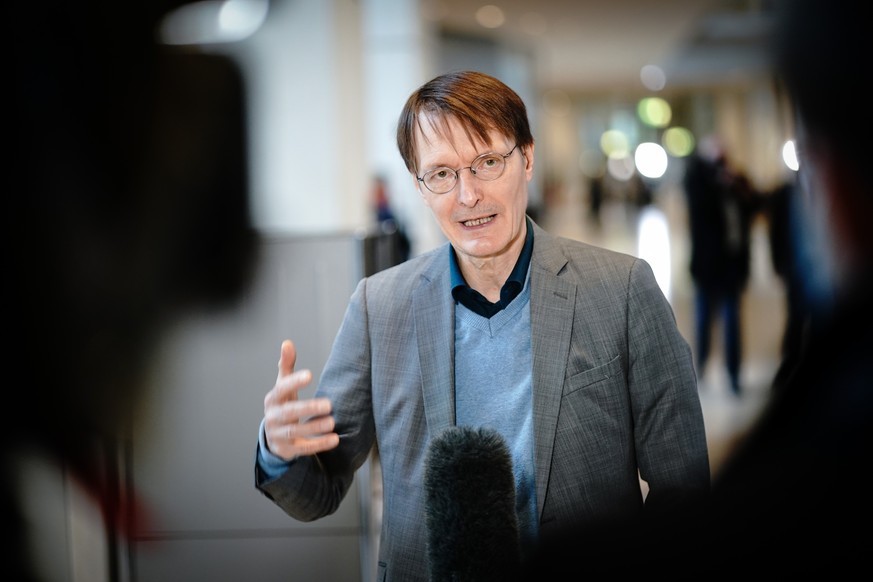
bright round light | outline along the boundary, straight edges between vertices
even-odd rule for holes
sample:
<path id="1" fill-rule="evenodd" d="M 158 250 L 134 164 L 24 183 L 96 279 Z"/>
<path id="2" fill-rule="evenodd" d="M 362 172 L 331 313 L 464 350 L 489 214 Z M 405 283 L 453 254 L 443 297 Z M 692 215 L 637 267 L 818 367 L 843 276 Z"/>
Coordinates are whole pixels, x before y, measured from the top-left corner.
<path id="1" fill-rule="evenodd" d="M 646 65 L 641 68 L 640 74 L 640 78 L 644 86 L 648 89 L 654 91 L 660 91 L 666 84 L 666 77 L 663 69 L 655 65 Z"/>
<path id="2" fill-rule="evenodd" d="M 668 153 L 675 157 L 683 157 L 687 156 L 694 150 L 695 144 L 695 139 L 692 133 L 686 128 L 677 126 L 666 129 L 662 136 L 662 144 Z"/>
<path id="3" fill-rule="evenodd" d="M 634 159 L 637 169 L 643 176 L 651 178 L 659 178 L 665 174 L 668 163 L 668 158 L 665 150 L 658 144 L 651 142 L 646 142 L 637 146 L 634 155 Z"/>
<path id="4" fill-rule="evenodd" d="M 670 122 L 672 115 L 672 111 L 671 107 L 667 101 L 658 97 L 647 97 L 640 100 L 637 105 L 637 114 L 641 121 L 650 126 L 658 128 L 666 127 Z"/>
<path id="5" fill-rule="evenodd" d="M 607 157 L 620 157 L 629 155 L 629 141 L 625 133 L 619 130 L 611 129 L 606 131 L 601 135 L 600 144 L 602 150 Z"/>

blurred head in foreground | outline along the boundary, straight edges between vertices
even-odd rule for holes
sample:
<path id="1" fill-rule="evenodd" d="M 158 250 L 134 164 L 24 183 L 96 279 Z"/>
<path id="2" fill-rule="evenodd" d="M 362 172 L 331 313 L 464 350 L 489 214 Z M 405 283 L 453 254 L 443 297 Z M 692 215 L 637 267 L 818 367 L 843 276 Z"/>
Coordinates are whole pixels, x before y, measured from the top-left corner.
<path id="1" fill-rule="evenodd" d="M 814 310 L 825 316 L 861 283 L 870 278 L 873 261 L 873 174 L 870 170 L 873 130 L 867 72 L 873 67 L 873 46 L 868 28 L 869 23 L 855 3 L 818 0 L 782 1 L 777 6 L 773 51 L 778 79 L 787 93 L 795 114 L 797 147 L 800 164 L 797 189 L 803 214 L 799 241 L 802 251 L 800 259 L 808 297 Z"/>
<path id="2" fill-rule="evenodd" d="M 11 489 L 17 455 L 35 453 L 54 461 L 77 480 L 112 521 L 121 513 L 102 473 L 100 447 L 123 434 L 146 383 L 150 358 L 165 328 L 184 310 L 197 306 L 221 306 L 237 298 L 248 280 L 255 246 L 248 216 L 242 84 L 237 69 L 226 59 L 162 47 L 155 42 L 157 22 L 180 1 L 69 2 L 47 1 L 14 3 L 13 102 L 10 112 L 17 127 L 12 139 L 14 187 L 5 188 L 12 207 L 4 211 L 11 328 L 7 328 L 8 377 L 2 420 L 3 518 L 13 532 L 19 523 Z"/>

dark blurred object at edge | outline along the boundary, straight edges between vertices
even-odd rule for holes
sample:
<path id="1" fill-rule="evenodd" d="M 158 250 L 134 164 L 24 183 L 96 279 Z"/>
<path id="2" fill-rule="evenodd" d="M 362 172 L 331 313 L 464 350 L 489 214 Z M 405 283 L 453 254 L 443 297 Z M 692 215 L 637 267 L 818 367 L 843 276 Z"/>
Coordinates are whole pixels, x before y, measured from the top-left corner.
<path id="1" fill-rule="evenodd" d="M 249 221 L 245 95 L 241 74 L 229 59 L 188 49 L 164 47 L 155 42 L 157 25 L 162 16 L 185 1 L 86 2 L 40 1 L 13 3 L 12 106 L 9 110 L 15 122 L 11 173 L 17 178 L 6 191 L 12 206 L 4 213 L 11 321 L 6 344 L 10 367 L 2 418 L 3 466 L 3 521 L 16 544 L 24 544 L 12 486 L 15 455 L 32 451 L 53 460 L 80 483 L 102 510 L 108 528 L 126 532 L 131 509 L 106 477 L 100 450 L 125 432 L 147 383 L 148 368 L 163 331 L 187 309 L 225 307 L 241 296 L 255 269 L 257 237 Z M 13 567 L 28 559 L 23 547 L 6 547 Z"/>

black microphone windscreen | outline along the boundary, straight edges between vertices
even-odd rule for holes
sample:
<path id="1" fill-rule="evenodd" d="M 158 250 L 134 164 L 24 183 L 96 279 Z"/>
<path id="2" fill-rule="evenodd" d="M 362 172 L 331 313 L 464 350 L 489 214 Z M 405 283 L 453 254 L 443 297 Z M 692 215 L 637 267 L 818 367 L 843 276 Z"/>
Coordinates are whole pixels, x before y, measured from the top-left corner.
<path id="1" fill-rule="evenodd" d="M 505 440 L 500 433 L 493 429 L 452 426 L 440 433 L 429 445 L 425 469 L 426 520 L 428 539 L 428 559 L 431 581 L 459 580 L 468 582 L 494 580 L 506 581 L 516 576 L 520 563 L 519 531 L 515 503 L 516 494 L 511 455 Z"/>

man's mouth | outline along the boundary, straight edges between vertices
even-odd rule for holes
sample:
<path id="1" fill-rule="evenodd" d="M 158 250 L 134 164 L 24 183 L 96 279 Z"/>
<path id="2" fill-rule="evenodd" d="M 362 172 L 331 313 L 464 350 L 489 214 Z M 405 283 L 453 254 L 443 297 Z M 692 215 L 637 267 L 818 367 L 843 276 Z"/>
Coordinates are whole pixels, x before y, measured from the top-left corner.
<path id="1" fill-rule="evenodd" d="M 473 227 L 488 223 L 494 219 L 494 215 L 490 216 L 484 217 L 470 220 L 462 222 L 463 225 L 467 227 Z"/>

